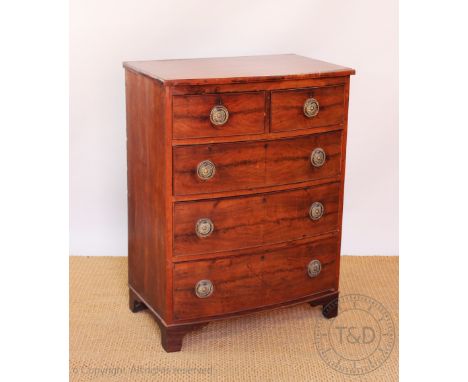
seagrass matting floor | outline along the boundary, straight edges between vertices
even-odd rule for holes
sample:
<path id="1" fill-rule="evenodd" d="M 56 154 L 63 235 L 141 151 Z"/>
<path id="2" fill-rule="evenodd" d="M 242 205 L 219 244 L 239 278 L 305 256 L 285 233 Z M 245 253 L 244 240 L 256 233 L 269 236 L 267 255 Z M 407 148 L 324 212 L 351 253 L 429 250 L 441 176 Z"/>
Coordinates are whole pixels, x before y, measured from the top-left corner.
<path id="1" fill-rule="evenodd" d="M 333 321 L 323 318 L 320 307 L 313 308 L 306 304 L 211 323 L 200 330 L 187 334 L 184 339 L 182 351 L 177 353 L 165 353 L 161 346 L 159 329 L 148 311 L 133 314 L 128 310 L 127 257 L 70 257 L 70 381 L 301 381 L 398 381 L 398 257 L 359 257 L 343 256 L 341 265 L 340 296 L 357 295 L 359 307 L 361 297 L 366 301 L 377 301 L 376 309 L 388 313 L 380 322 L 392 322 L 394 331 L 393 346 L 381 331 L 377 347 L 387 342 L 387 358 L 383 361 L 373 347 L 377 337 L 370 327 L 377 322 L 358 322 L 370 319 L 365 310 L 346 310 L 351 306 L 349 301 L 340 302 L 340 314 L 341 320 L 332 350 L 328 349 L 326 334 L 321 335 L 324 327 L 330 329 Z M 381 364 L 374 370 L 363 374 L 351 364 L 353 359 L 358 359 L 358 363 Z M 345 358 L 326 357 L 334 352 Z M 360 335 L 362 327 L 365 335 Z M 346 362 L 348 367 L 341 368 Z M 371 311 L 376 310 L 369 305 Z"/>

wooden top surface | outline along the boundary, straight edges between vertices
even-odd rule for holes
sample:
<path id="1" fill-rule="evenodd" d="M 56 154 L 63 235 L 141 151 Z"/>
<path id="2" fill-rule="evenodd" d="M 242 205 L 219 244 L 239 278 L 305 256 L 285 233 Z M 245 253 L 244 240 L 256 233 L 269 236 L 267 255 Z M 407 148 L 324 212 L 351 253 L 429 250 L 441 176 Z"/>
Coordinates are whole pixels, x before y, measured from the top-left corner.
<path id="1" fill-rule="evenodd" d="M 293 54 L 273 55 L 215 58 L 162 60 L 124 62 L 124 67 L 171 85 L 185 85 L 235 83 L 258 81 L 267 81 L 289 79 L 304 79 L 343 76 L 347 76 L 356 73 L 353 69 Z"/>

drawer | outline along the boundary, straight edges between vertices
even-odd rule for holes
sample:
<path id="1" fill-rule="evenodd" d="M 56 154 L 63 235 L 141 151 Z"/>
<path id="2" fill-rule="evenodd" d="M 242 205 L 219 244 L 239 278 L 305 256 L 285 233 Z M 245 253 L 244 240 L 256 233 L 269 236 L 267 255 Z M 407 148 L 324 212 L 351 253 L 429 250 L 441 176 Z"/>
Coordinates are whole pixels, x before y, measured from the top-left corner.
<path id="1" fill-rule="evenodd" d="M 332 183 L 319 186 L 300 189 L 247 196 L 176 203 L 174 209 L 173 231 L 174 235 L 174 255 L 193 255 L 213 252 L 226 251 L 294 240 L 337 230 L 339 221 L 338 216 L 340 183 Z M 311 213 L 316 214 L 311 217 Z"/>
<path id="2" fill-rule="evenodd" d="M 238 190 L 267 186 L 295 183 L 326 178 L 339 175 L 341 171 L 341 161 L 342 131 L 332 132 L 272 141 L 264 141 L 229 143 L 189 146 L 179 146 L 174 148 L 173 168 L 174 174 L 174 195 L 185 195 Z M 324 160 L 317 163 L 317 154 Z M 320 156 L 320 149 L 324 151 L 324 158 Z M 313 165 L 311 157 L 315 152 Z"/>
<path id="3" fill-rule="evenodd" d="M 305 129 L 344 123 L 345 105 L 345 91 L 344 86 L 330 86 L 328 87 L 312 88 L 296 90 L 291 90 L 273 91 L 271 95 L 271 131 L 275 132 Z"/>
<path id="4" fill-rule="evenodd" d="M 182 95 L 173 97 L 173 135 L 174 139 L 228 136 L 263 133 L 265 129 L 265 92 L 253 92 L 251 93 L 233 93 L 202 95 Z"/>
<path id="5" fill-rule="evenodd" d="M 337 256 L 339 256 L 339 244 L 336 236 L 314 242 L 300 245 L 267 251 L 263 250 L 253 254 L 224 258 L 199 261 L 178 263 L 174 265 L 173 275 L 174 285 L 174 315 L 177 320 L 206 317 L 227 314 L 291 301 L 321 292 L 338 288 L 337 269 Z"/>

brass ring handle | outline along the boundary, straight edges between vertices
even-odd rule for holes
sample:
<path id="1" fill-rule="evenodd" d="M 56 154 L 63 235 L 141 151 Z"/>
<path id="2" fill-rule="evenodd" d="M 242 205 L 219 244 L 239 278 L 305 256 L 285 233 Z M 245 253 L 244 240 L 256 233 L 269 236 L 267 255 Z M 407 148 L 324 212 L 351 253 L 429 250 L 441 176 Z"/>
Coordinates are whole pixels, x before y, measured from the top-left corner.
<path id="1" fill-rule="evenodd" d="M 195 230 L 196 233 L 199 238 L 205 238 L 209 236 L 213 233 L 214 229 L 214 225 L 212 221 L 208 218 L 202 218 L 197 221 L 196 225 Z"/>
<path id="2" fill-rule="evenodd" d="M 202 180 L 208 180 L 212 178 L 215 174 L 216 170 L 215 164 L 209 160 L 205 160 L 205 161 L 200 162 L 197 167 L 197 173 L 198 177 Z"/>
<path id="3" fill-rule="evenodd" d="M 195 294 L 200 298 L 206 298 L 212 295 L 214 288 L 213 283 L 209 280 L 202 280 L 198 281 L 195 287 Z"/>
<path id="4" fill-rule="evenodd" d="M 309 210 L 309 215 L 310 219 L 314 220 L 314 221 L 318 220 L 323 216 L 324 212 L 324 207 L 322 203 L 318 202 L 313 202 Z"/>
<path id="5" fill-rule="evenodd" d="M 305 102 L 303 107 L 304 115 L 309 118 L 315 117 L 319 112 L 319 102 L 314 98 L 308 98 Z"/>
<path id="6" fill-rule="evenodd" d="M 224 125 L 228 121 L 229 115 L 228 109 L 225 106 L 219 105 L 212 107 L 210 114 L 210 120 L 213 125 L 218 126 Z"/>
<path id="7" fill-rule="evenodd" d="M 322 167 L 326 160 L 326 155 L 325 151 L 321 148 L 315 148 L 312 152 L 310 158 L 310 160 L 311 162 L 314 167 Z"/>
<path id="8" fill-rule="evenodd" d="M 313 278 L 318 276 L 320 274 L 322 266 L 321 267 L 321 263 L 319 260 L 313 259 L 315 260 L 310 261 L 308 265 L 307 270 L 309 277 Z"/>

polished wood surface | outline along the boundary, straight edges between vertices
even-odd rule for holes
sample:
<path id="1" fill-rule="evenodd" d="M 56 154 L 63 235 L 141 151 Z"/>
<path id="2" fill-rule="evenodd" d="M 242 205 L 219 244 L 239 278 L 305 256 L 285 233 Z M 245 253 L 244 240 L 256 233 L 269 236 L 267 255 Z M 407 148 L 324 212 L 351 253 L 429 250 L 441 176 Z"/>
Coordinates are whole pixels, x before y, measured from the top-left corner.
<path id="1" fill-rule="evenodd" d="M 165 165 L 160 159 L 167 148 L 164 143 L 164 137 L 166 133 L 164 128 L 163 113 L 164 108 L 163 99 L 164 88 L 158 83 L 147 78 L 127 71 L 126 75 L 127 115 L 127 158 L 128 210 L 128 238 L 129 284 L 139 291 L 150 304 L 164 315 L 167 311 L 166 306 L 167 274 L 165 268 L 167 243 L 163 235 L 151 235 L 154 230 L 165 232 L 167 222 L 166 207 L 169 196 L 164 188 Z"/>
<path id="2" fill-rule="evenodd" d="M 282 55 L 268 55 L 216 58 L 206 58 L 175 60 L 161 60 L 147 61 L 125 62 L 124 67 L 170 85 L 224 83 L 252 82 L 263 80 L 283 80 L 330 77 L 347 76 L 354 74 L 354 70 L 349 68 L 293 54 L 286 54 Z"/>
<path id="3" fill-rule="evenodd" d="M 247 189 L 251 188 L 302 182 L 330 177 L 340 174 L 341 166 L 341 130 L 318 135 L 310 135 L 286 139 L 205 145 L 189 146 L 182 146 L 174 148 L 174 195 L 184 195 Z M 204 160 L 210 160 L 216 165 L 216 172 L 214 177 L 208 180 L 201 180 L 197 175 L 197 165 Z M 326 154 L 326 160 L 324 165 L 320 167 L 314 167 L 309 159 L 314 148 L 323 148 Z"/>
<path id="4" fill-rule="evenodd" d="M 173 85 L 167 85 L 172 89 L 173 95 L 184 95 L 224 93 L 241 92 L 264 91 L 270 92 L 277 90 L 286 90 L 339 85 L 345 85 L 350 77 L 346 76 L 340 76 L 338 77 L 320 77 L 279 80 L 273 80 L 263 79 L 255 81 L 229 82 L 227 78 L 224 82 L 218 82 L 203 84 L 192 84 L 172 86 Z"/>
<path id="5" fill-rule="evenodd" d="M 174 255 L 207 253 L 238 249 L 279 242 L 298 239 L 338 230 L 339 182 L 316 187 L 234 198 L 228 198 L 179 203 L 175 203 L 174 214 Z M 214 223 L 214 231 L 210 236 L 201 238 L 196 235 L 195 229 L 196 221 L 201 218 L 208 218 Z M 316 200 L 323 204 L 325 212 L 319 220 L 312 220 L 309 216 L 309 208 Z"/>
<path id="6" fill-rule="evenodd" d="M 174 265 L 174 310 L 176 319 L 183 319 L 214 316 L 262 306 L 277 304 L 328 290 L 333 290 L 338 287 L 335 275 L 335 262 L 338 252 L 337 240 L 333 238 L 314 242 L 305 245 L 301 245 L 281 251 L 266 252 L 259 254 L 181 263 Z M 213 294 L 207 298 L 199 298 L 194 293 L 194 287 L 198 280 L 209 280 L 213 283 L 214 289 Z M 316 259 L 322 263 L 322 269 L 319 275 L 314 278 L 308 277 L 307 268 L 310 261 Z"/>
<path id="7" fill-rule="evenodd" d="M 162 345 L 166 351 L 180 351 L 184 334 L 212 321 L 305 302 L 325 306 L 338 295 L 349 89 L 349 76 L 354 70 L 294 55 L 233 58 L 134 62 L 126 64 L 128 199 L 129 264 L 129 307 L 134 313 L 147 308 L 155 318 L 160 328 Z M 225 125 L 215 126 L 210 122 L 209 113 L 214 105 L 224 105 L 231 115 Z M 199 239 L 194 230 L 199 218 L 210 218 L 216 227 L 210 236 Z M 211 160 L 217 168 L 214 177 L 208 180 L 198 179 L 197 166 L 203 160 Z M 195 295 L 196 282 L 205 279 L 214 281 L 214 293 L 203 300 Z M 303 115 L 304 101 L 311 96 L 320 102 L 319 115 L 309 119 Z M 322 167 L 314 167 L 310 160 L 311 151 L 319 147 L 326 152 L 326 160 Z M 324 204 L 325 214 L 317 221 L 310 220 L 309 209 L 314 200 Z M 306 265 L 315 258 L 322 262 L 323 267 L 319 277 L 309 278 Z M 323 315 L 329 318 L 337 314 L 337 308 L 323 308 Z"/>
<path id="8" fill-rule="evenodd" d="M 302 89 L 298 90 L 289 90 L 273 91 L 271 95 L 271 131 L 278 131 L 297 130 L 325 126 L 334 125 L 343 123 L 345 106 L 345 95 L 344 86 L 326 86 L 328 87 Z M 315 98 L 319 103 L 319 112 L 315 117 L 307 118 L 304 113 L 304 103 L 309 98 Z"/>
<path id="9" fill-rule="evenodd" d="M 249 93 L 235 93 L 204 95 L 174 96 L 173 101 L 173 135 L 175 139 L 188 138 L 197 138 L 226 136 L 263 133 L 265 129 L 265 92 L 251 92 Z M 224 125 L 220 126 L 213 125 L 210 120 L 210 113 L 212 108 L 217 105 L 222 105 L 227 108 L 229 115 L 228 121 Z"/>

